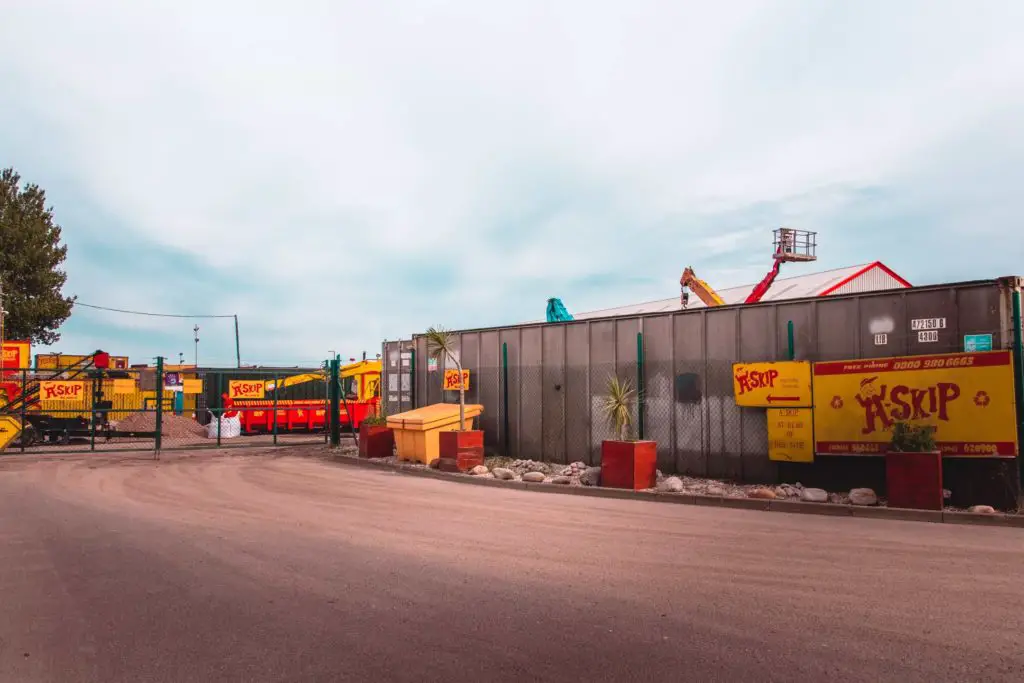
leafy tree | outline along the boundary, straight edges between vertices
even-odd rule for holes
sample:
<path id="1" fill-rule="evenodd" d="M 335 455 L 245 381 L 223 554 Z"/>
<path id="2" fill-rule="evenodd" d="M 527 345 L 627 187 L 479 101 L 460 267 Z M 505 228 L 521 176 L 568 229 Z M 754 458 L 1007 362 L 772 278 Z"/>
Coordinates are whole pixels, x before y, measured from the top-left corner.
<path id="1" fill-rule="evenodd" d="M 35 344 L 50 345 L 61 339 L 57 329 L 70 315 L 75 298 L 65 298 L 61 291 L 67 277 L 61 266 L 65 260 L 67 247 L 61 244 L 61 227 L 54 222 L 52 208 L 46 208 L 44 191 L 36 185 L 27 183 L 21 188 L 21 178 L 12 168 L 0 170 L 0 285 L 3 295 L 2 305 L 7 312 L 4 321 L 4 339 L 29 339 Z"/>

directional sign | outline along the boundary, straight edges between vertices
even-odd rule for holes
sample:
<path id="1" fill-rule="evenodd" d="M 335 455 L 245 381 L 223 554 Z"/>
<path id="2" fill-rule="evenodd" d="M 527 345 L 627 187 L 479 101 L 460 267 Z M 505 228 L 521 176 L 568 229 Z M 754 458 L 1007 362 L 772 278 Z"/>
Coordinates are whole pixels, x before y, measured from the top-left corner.
<path id="1" fill-rule="evenodd" d="M 784 362 L 739 363 L 733 364 L 733 381 L 736 404 L 742 407 L 809 407 L 813 405 L 811 387 L 811 363 L 804 361 L 786 361 Z"/>
<path id="2" fill-rule="evenodd" d="M 19 420 L 11 416 L 0 416 L 0 452 L 16 439 L 21 430 L 21 425 Z"/>
<path id="3" fill-rule="evenodd" d="M 768 444 L 769 460 L 792 462 L 814 462 L 813 410 L 808 408 L 779 408 L 767 410 Z"/>

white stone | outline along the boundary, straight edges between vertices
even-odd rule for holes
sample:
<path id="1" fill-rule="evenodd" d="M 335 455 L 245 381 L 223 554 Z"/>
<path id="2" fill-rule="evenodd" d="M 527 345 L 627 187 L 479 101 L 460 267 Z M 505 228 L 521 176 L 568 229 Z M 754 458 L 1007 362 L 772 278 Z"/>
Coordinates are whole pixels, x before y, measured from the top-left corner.
<path id="1" fill-rule="evenodd" d="M 971 513 L 982 514 L 996 514 L 996 510 L 992 506 L 984 505 L 977 505 L 970 507 L 968 511 Z"/>
<path id="2" fill-rule="evenodd" d="M 706 493 L 709 496 L 713 496 L 720 497 L 725 496 L 726 491 L 723 487 L 717 486 L 712 485 L 707 488 Z"/>
<path id="3" fill-rule="evenodd" d="M 871 488 L 855 488 L 850 491 L 849 494 L 851 504 L 861 506 L 872 506 L 878 504 L 878 499 L 876 494 Z"/>
<path id="4" fill-rule="evenodd" d="M 828 492 L 822 489 L 816 488 L 802 488 L 800 496 L 801 500 L 806 502 L 823 503 L 828 502 L 829 498 Z"/>
<path id="5" fill-rule="evenodd" d="M 515 478 L 515 474 L 512 470 L 505 468 L 497 467 L 492 470 L 492 473 L 496 479 L 503 480 L 511 480 Z"/>
<path id="6" fill-rule="evenodd" d="M 526 482 L 539 483 L 543 482 L 545 479 L 545 475 L 541 472 L 535 471 L 531 471 L 523 474 L 521 479 Z"/>
<path id="7" fill-rule="evenodd" d="M 571 482 L 571 478 L 567 476 L 557 476 L 559 477 L 554 477 L 551 481 L 552 484 L 563 485 L 569 485 Z"/>
<path id="8" fill-rule="evenodd" d="M 673 476 L 664 479 L 658 482 L 657 489 L 658 491 L 667 492 L 682 492 L 684 487 L 681 479 L 677 477 Z"/>
<path id="9" fill-rule="evenodd" d="M 470 474 L 475 475 L 483 475 L 488 473 L 487 466 L 479 465 L 474 467 L 470 470 Z"/>

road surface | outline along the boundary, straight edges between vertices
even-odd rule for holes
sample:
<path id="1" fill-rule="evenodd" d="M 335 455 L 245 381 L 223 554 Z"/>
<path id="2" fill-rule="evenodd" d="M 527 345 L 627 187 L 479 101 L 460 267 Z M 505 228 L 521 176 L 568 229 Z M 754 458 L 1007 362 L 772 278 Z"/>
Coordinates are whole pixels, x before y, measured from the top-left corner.
<path id="1" fill-rule="evenodd" d="M 543 494 L 472 486 L 334 464 L 313 458 L 207 455 L 162 460 L 96 458 L 32 463 L 6 456 L 0 464 L 0 681 L 475 681 L 1008 681 L 1024 681 L 1024 534 L 1021 530 L 784 514 Z"/>

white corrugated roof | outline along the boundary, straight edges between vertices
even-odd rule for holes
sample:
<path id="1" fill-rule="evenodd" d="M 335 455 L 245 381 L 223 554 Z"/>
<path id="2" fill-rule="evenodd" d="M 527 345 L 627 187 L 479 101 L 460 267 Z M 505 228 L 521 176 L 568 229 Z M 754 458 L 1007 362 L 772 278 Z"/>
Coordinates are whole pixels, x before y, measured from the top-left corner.
<path id="1" fill-rule="evenodd" d="M 846 279 L 853 276 L 875 264 L 863 264 L 798 276 L 777 279 L 761 301 L 771 301 L 812 297 L 817 296 Z M 580 313 L 570 312 L 577 320 L 618 316 L 667 312 L 682 310 L 679 295 L 671 298 L 624 306 Z M 755 285 L 751 284 L 718 290 L 726 304 L 742 304 Z M 687 310 L 701 309 L 705 304 L 692 292 Z"/>

